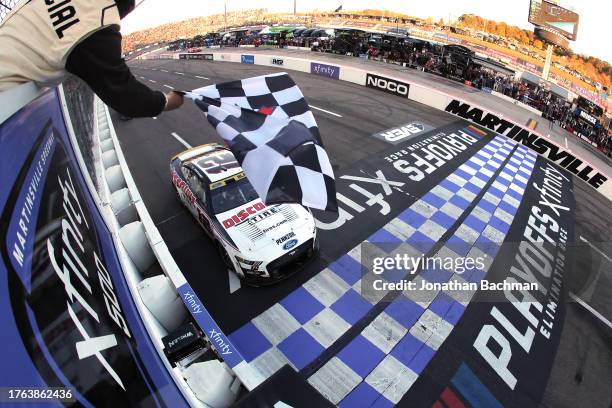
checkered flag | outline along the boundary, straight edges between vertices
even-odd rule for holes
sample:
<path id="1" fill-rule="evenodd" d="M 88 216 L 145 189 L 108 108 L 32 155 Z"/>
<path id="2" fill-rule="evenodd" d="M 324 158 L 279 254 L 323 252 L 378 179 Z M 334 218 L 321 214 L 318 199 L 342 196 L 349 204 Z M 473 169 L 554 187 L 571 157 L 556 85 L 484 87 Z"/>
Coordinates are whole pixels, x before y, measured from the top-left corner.
<path id="1" fill-rule="evenodd" d="M 250 78 L 204 87 L 186 93 L 207 115 L 208 120 L 232 151 L 243 168 L 247 177 L 261 198 L 267 203 L 300 203 L 307 207 L 324 210 L 337 211 L 336 191 L 333 171 L 327 154 L 322 144 L 317 125 L 309 106 L 299 88 L 286 72 Z"/>

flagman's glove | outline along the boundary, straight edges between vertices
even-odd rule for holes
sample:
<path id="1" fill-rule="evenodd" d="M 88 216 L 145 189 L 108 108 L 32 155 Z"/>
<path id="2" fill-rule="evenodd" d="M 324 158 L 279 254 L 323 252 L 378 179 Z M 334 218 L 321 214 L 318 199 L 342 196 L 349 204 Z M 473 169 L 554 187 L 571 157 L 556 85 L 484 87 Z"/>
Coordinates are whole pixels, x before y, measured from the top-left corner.
<path id="1" fill-rule="evenodd" d="M 173 91 L 170 92 L 166 94 L 165 93 L 166 101 L 164 111 L 170 111 L 178 108 L 183 104 L 184 100 L 183 95 Z"/>

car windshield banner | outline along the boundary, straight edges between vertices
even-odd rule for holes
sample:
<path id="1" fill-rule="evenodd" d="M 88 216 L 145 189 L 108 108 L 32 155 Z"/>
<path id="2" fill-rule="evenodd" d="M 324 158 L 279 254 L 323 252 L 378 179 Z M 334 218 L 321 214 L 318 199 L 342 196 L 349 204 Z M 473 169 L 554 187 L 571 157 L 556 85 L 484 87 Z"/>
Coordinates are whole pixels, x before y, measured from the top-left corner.
<path id="1" fill-rule="evenodd" d="M 129 292 L 110 233 L 87 186 L 66 130 L 57 91 L 48 91 L 0 125 L 0 150 L 2 154 L 0 178 L 0 287 L 2 346 L 0 353 L 3 368 L 0 374 L 0 387 L 59 387 L 71 390 L 75 401 L 84 406 L 185 406 L 186 402 L 167 371 L 145 330 Z"/>

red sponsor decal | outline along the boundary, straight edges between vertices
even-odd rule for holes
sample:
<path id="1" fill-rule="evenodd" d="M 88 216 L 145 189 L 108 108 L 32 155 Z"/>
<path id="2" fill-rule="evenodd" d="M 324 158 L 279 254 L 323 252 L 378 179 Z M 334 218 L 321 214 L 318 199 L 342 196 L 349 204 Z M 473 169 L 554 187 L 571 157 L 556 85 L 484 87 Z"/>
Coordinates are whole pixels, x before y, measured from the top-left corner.
<path id="1" fill-rule="evenodd" d="M 175 186 L 183 192 L 191 204 L 195 204 L 195 197 L 187 185 L 178 175 L 174 170 L 172 173 L 172 181 Z"/>
<path id="2" fill-rule="evenodd" d="M 266 207 L 264 203 L 259 202 L 251 206 L 245 208 L 241 210 L 237 213 L 226 219 L 222 222 L 223 226 L 227 229 L 239 224 L 251 215 L 252 215 L 262 210 Z"/>
<path id="3" fill-rule="evenodd" d="M 275 109 L 275 107 L 262 107 L 257 111 L 260 113 L 264 113 L 262 114 L 268 115 L 272 114 Z"/>
<path id="4" fill-rule="evenodd" d="M 439 399 L 432 404 L 432 408 L 465 408 L 464 404 L 454 391 L 448 387 L 446 387 L 441 394 Z"/>
<path id="5" fill-rule="evenodd" d="M 465 406 L 452 389 L 446 387 L 442 393 L 441 398 L 446 405 L 450 408 L 465 408 Z"/>

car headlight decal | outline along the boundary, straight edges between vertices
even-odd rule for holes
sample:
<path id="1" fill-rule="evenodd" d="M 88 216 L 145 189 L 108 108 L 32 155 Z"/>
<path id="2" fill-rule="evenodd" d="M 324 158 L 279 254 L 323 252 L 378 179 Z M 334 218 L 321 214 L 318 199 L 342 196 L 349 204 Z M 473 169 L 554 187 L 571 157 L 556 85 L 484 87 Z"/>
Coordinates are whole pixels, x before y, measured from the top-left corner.
<path id="1" fill-rule="evenodd" d="M 235 256 L 235 257 L 239 264 L 242 270 L 246 272 L 249 271 L 258 271 L 261 269 L 259 269 L 263 263 L 263 261 L 256 261 L 248 260 L 238 256 Z"/>

